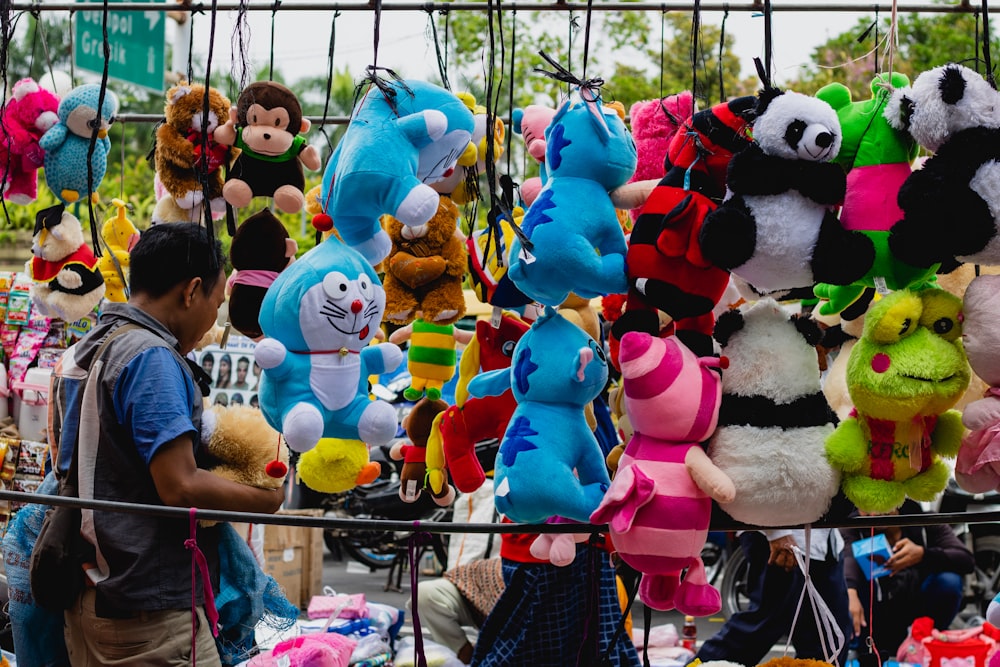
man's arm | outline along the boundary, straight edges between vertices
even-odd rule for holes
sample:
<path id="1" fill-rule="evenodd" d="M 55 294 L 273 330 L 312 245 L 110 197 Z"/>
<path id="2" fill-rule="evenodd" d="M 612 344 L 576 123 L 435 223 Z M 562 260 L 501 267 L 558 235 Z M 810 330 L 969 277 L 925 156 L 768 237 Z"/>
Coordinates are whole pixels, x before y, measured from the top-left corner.
<path id="1" fill-rule="evenodd" d="M 255 488 L 224 479 L 197 467 L 193 452 L 193 445 L 190 435 L 182 435 L 160 446 L 150 461 L 149 467 L 157 492 L 164 504 L 171 506 L 230 511 L 241 511 L 259 513 L 273 513 L 279 509 L 284 497 L 282 487 L 274 490 Z"/>

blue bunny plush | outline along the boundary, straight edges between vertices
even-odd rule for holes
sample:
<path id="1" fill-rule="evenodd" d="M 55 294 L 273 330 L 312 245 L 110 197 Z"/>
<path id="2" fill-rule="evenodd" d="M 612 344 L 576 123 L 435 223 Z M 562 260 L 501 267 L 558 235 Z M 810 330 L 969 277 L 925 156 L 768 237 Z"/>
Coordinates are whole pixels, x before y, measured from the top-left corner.
<path id="1" fill-rule="evenodd" d="M 357 250 L 374 265 L 390 254 L 391 242 L 378 220 L 383 213 L 391 215 L 407 226 L 418 227 L 428 222 L 438 210 L 439 193 L 426 184 L 437 182 L 451 174 L 459 157 L 470 149 L 474 123 L 472 111 L 454 94 L 433 84 L 416 80 L 400 80 L 387 84 L 394 93 L 395 110 L 382 92 L 374 85 L 355 107 L 347 130 L 327 164 L 323 175 L 320 199 L 345 243 Z"/>
<path id="2" fill-rule="evenodd" d="M 468 392 L 475 397 L 499 396 L 510 388 L 518 404 L 505 431 L 495 462 L 495 503 L 499 512 L 516 522 L 540 523 L 555 515 L 585 523 L 600 503 L 610 484 L 604 458 L 594 435 L 586 421 L 584 410 L 602 391 L 608 376 L 608 364 L 601 345 L 549 306 L 544 313 L 520 339 L 514 348 L 512 367 L 480 374 L 469 381 Z"/>
<path id="3" fill-rule="evenodd" d="M 38 143 L 45 153 L 44 164 L 45 179 L 48 186 L 59 199 L 68 205 L 88 196 L 96 196 L 97 188 L 105 174 L 110 143 L 107 134 L 118 108 L 118 99 L 110 90 L 106 90 L 103 103 L 98 111 L 101 85 L 96 84 L 84 84 L 73 89 L 62 99 L 58 107 L 58 122 L 46 131 Z M 90 161 L 92 176 L 92 186 L 88 188 L 88 155 L 94 122 L 99 123 L 98 137 Z"/>
<path id="4" fill-rule="evenodd" d="M 630 134 L 615 109 L 604 106 L 599 95 L 587 89 L 582 89 L 561 106 L 545 131 L 547 180 L 538 197 L 527 211 L 521 226 L 531 244 L 529 248 L 518 240 L 512 243 L 509 276 L 523 293 L 545 305 L 558 306 L 572 292 L 584 298 L 626 292 L 628 287 L 625 266 L 626 243 L 609 192 L 625 184 L 635 171 L 637 160 L 636 148 Z"/>
<path id="5" fill-rule="evenodd" d="M 255 359 L 263 370 L 259 397 L 261 408 L 269 424 L 283 434 L 289 447 L 300 452 L 313 448 L 321 437 L 361 440 L 373 446 L 387 443 L 397 434 L 397 413 L 390 404 L 368 398 L 368 376 L 394 370 L 402 362 L 402 352 L 395 344 L 368 345 L 377 332 L 385 306 L 385 293 L 374 271 L 361 255 L 331 236 L 285 269 L 268 289 L 261 306 L 259 322 L 265 338 L 256 345 Z"/>

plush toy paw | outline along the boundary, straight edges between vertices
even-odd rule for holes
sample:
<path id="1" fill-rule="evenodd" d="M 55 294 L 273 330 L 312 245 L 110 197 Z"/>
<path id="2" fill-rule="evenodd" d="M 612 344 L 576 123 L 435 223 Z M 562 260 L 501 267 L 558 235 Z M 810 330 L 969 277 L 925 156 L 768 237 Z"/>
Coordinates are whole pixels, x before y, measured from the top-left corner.
<path id="1" fill-rule="evenodd" d="M 674 597 L 680 585 L 680 578 L 679 573 L 664 575 L 650 574 L 643 574 L 640 584 L 639 593 L 640 600 L 649 607 L 662 611 L 668 611 L 675 608 Z"/>
<path id="2" fill-rule="evenodd" d="M 407 195 L 394 213 L 392 215 L 405 225 L 413 227 L 427 223 L 439 209 L 440 195 L 429 186 L 422 184 L 413 188 Z"/>
<path id="3" fill-rule="evenodd" d="M 451 478 L 458 490 L 464 493 L 471 493 L 481 487 L 487 477 L 475 453 L 475 444 L 469 436 L 462 408 L 452 405 L 441 415 L 440 427 L 445 457 Z"/>
<path id="4" fill-rule="evenodd" d="M 275 206 L 282 211 L 286 213 L 296 213 L 301 210 L 304 204 L 304 196 L 301 190 L 294 186 L 290 185 L 283 185 L 274 192 L 273 198 Z"/>
<path id="5" fill-rule="evenodd" d="M 60 193 L 60 197 L 65 201 L 69 203 L 74 203 L 80 199 L 80 195 L 78 191 L 74 190 L 64 189 Z"/>
<path id="6" fill-rule="evenodd" d="M 235 208 L 243 208 L 249 205 L 253 197 L 253 192 L 249 185 L 244 181 L 237 179 L 229 179 L 223 187 L 223 196 L 225 200 Z"/>
<path id="7" fill-rule="evenodd" d="M 675 593 L 674 602 L 678 611 L 687 615 L 698 616 L 709 616 L 718 613 L 721 609 L 721 596 L 717 589 L 710 585 L 707 580 L 704 565 L 700 558 L 696 558 L 694 562 L 689 566 L 683 580 Z"/>
<path id="8" fill-rule="evenodd" d="M 283 344 L 276 340 L 266 338 L 257 343 L 254 353 L 256 363 L 263 369 L 269 369 L 276 368 L 284 361 L 287 354 L 287 350 Z"/>
<path id="9" fill-rule="evenodd" d="M 387 233 L 383 230 L 379 230 L 372 238 L 352 246 L 354 250 L 358 252 L 373 266 L 381 262 L 390 254 L 392 247 L 392 242 Z"/>
<path id="10" fill-rule="evenodd" d="M 395 408 L 388 403 L 381 401 L 372 401 L 364 410 L 358 424 L 358 430 L 360 439 L 372 446 L 378 446 L 389 443 L 396 435 L 398 425 Z"/>
<path id="11" fill-rule="evenodd" d="M 845 477 L 842 482 L 842 489 L 847 497 L 861 511 L 876 514 L 886 514 L 900 507 L 906 498 L 906 493 L 901 483 L 885 480 L 876 480 L 863 476 L 857 475 Z"/>
<path id="12" fill-rule="evenodd" d="M 322 437 L 324 426 L 323 418 L 320 412 L 315 406 L 305 403 L 298 403 L 288 411 L 283 420 L 282 429 L 286 442 L 290 448 L 297 452 L 306 452 L 312 449 Z M 379 403 L 374 401 L 373 405 Z M 385 444 L 381 442 L 377 444 Z"/>

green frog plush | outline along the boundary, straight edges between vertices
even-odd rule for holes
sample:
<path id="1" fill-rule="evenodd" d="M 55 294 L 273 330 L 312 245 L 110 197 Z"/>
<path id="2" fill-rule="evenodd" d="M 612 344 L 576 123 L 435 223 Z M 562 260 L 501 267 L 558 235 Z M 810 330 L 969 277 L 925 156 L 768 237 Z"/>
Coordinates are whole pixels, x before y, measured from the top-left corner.
<path id="1" fill-rule="evenodd" d="M 967 389 L 971 373 L 961 341 L 961 300 L 940 288 L 919 291 L 899 290 L 874 303 L 866 316 L 863 335 L 851 351 L 847 369 L 848 390 L 854 406 L 851 416 L 843 421 L 825 443 L 829 463 L 843 472 L 842 488 L 848 498 L 863 512 L 883 514 L 899 507 L 907 496 L 919 501 L 930 501 L 944 489 L 950 472 L 940 458 L 956 456 L 964 432 L 959 411 L 951 409 Z"/>

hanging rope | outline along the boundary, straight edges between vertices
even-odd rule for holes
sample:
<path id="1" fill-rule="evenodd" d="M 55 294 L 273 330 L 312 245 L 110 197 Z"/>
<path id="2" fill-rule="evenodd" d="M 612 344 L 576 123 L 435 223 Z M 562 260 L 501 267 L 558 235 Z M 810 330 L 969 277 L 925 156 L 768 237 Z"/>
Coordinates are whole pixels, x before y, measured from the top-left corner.
<path id="1" fill-rule="evenodd" d="M 326 90 L 322 119 L 319 130 L 325 139 L 332 154 L 334 148 L 332 141 L 326 129 L 326 124 L 329 108 L 332 88 L 334 69 L 334 56 L 336 40 L 336 22 L 342 12 L 336 11 L 333 15 L 331 22 L 331 30 L 328 48 L 327 58 L 328 58 Z"/>
<path id="2" fill-rule="evenodd" d="M 592 14 L 593 0 L 587 0 L 587 4 L 585 22 L 583 64 L 583 77 L 586 78 L 589 55 L 590 38 L 592 19 Z"/>
<path id="3" fill-rule="evenodd" d="M 101 128 L 101 112 L 106 98 L 108 79 L 108 69 L 111 56 L 111 52 L 107 26 L 109 14 L 108 0 L 103 0 L 102 21 L 102 46 L 104 61 L 95 118 L 91 123 L 91 134 L 87 154 L 87 184 L 86 197 L 91 228 L 93 251 L 98 258 L 102 255 L 99 233 L 93 205 L 94 181 L 92 158 L 95 151 L 99 132 Z"/>
<path id="4" fill-rule="evenodd" d="M 726 24 L 729 14 L 728 4 L 726 6 L 721 23 L 720 31 L 719 50 L 718 60 L 719 98 L 720 102 L 725 102 L 727 99 L 725 92 L 725 86 L 723 74 L 723 70 L 726 35 Z"/>
<path id="5" fill-rule="evenodd" d="M 894 56 L 898 46 L 898 0 L 892 0 L 890 24 L 887 44 L 888 56 L 888 66 L 887 70 L 891 79 L 891 74 L 894 70 Z"/>
<path id="6" fill-rule="evenodd" d="M 188 32 L 188 54 L 186 74 L 186 80 L 191 83 L 194 79 L 193 62 L 194 32 L 194 12 L 192 12 L 189 18 L 190 24 Z"/>
<path id="7" fill-rule="evenodd" d="M 497 193 L 498 181 L 495 160 L 495 143 L 491 135 L 496 122 L 496 113 L 503 81 L 506 53 L 502 35 L 502 0 L 489 0 L 488 23 L 488 32 L 489 42 L 486 63 L 486 125 L 487 129 L 486 142 L 485 169 L 490 207 L 487 216 L 488 231 L 483 253 L 488 255 L 493 242 L 499 250 L 502 237 L 500 219 L 508 219 L 515 230 L 520 231 L 517 225 L 513 223 L 513 218 L 510 210 L 504 208 L 504 203 Z M 497 33 L 499 33 L 500 48 L 500 83 L 496 83 L 496 71 Z M 502 254 L 497 252 L 498 266 L 502 266 Z"/>
<path id="8" fill-rule="evenodd" d="M 694 100 L 697 100 L 699 96 L 697 83 L 698 77 L 698 63 L 699 59 L 698 52 L 700 33 L 700 28 L 701 14 L 700 10 L 701 0 L 695 0 L 692 15 L 692 20 L 690 34 L 690 54 L 692 69 L 692 95 Z"/>
<path id="9" fill-rule="evenodd" d="M 766 89 L 772 86 L 773 59 L 772 48 L 772 9 L 770 0 L 764 0 L 764 48 L 765 54 L 764 58 L 765 74 L 764 80 Z"/>
<path id="10" fill-rule="evenodd" d="M 0 41 L 0 77 L 2 77 L 3 93 L 3 104 L 0 108 L 0 127 L 7 152 L 3 175 L 3 184 L 7 182 L 10 172 L 12 140 L 7 131 L 3 120 L 5 107 L 8 99 L 8 52 L 16 25 L 16 20 L 12 20 L 11 0 L 0 0 Z M 0 193 L 0 208 L 2 208 L 7 224 L 9 227 L 11 223 L 4 196 Z"/>
<path id="11" fill-rule="evenodd" d="M 210 245 L 214 245 L 214 225 L 211 206 L 209 176 L 209 161 L 208 132 L 204 130 L 209 126 L 211 74 L 213 61 L 217 14 L 217 0 L 212 0 L 212 5 L 210 17 L 210 38 L 206 64 L 204 90 L 202 102 L 202 129 L 200 141 L 201 154 L 195 165 L 195 172 L 198 180 L 202 187 L 203 198 L 202 205 L 206 231 Z M 231 236 L 235 234 L 235 215 L 227 202 L 227 227 Z M 210 268 L 215 268 L 215 253 L 210 253 Z M 226 119 L 219 118 L 218 123 L 224 123 Z"/>
<path id="12" fill-rule="evenodd" d="M 54 68 L 50 52 L 47 43 L 47 39 L 45 33 L 45 25 L 41 18 L 39 10 L 35 10 L 32 14 L 36 20 L 36 29 L 43 51 L 48 72 L 54 81 Z"/>
<path id="13" fill-rule="evenodd" d="M 991 61 L 991 34 L 989 22 L 989 15 L 988 0 L 982 0 L 981 5 L 983 16 L 983 44 L 982 49 L 986 81 L 995 89 L 997 88 Z"/>
<path id="14" fill-rule="evenodd" d="M 250 46 L 250 30 L 248 22 L 248 15 L 250 0 L 239 0 L 239 5 L 231 39 L 231 74 L 232 82 L 239 89 L 228 91 L 231 99 L 237 99 L 240 93 L 249 83 L 248 71 L 249 65 L 247 58 Z M 213 1 L 213 9 L 217 6 Z"/>
<path id="15" fill-rule="evenodd" d="M 447 70 L 447 66 L 438 35 L 436 24 L 434 18 L 434 13 L 432 9 L 427 9 L 426 11 L 428 18 L 428 26 L 433 40 L 437 64 L 440 78 L 443 86 L 447 91 L 452 91 Z"/>
<path id="16" fill-rule="evenodd" d="M 661 12 L 660 51 L 660 57 L 659 62 L 660 66 L 659 77 L 659 96 L 662 100 L 664 96 L 664 70 L 665 48 L 665 21 L 666 11 Z"/>
<path id="17" fill-rule="evenodd" d="M 391 69 L 378 66 L 378 53 L 380 37 L 382 6 L 382 0 L 373 0 L 374 10 L 373 45 L 373 57 L 372 64 L 366 68 L 366 75 L 355 87 L 354 108 L 362 97 L 373 85 L 379 90 L 394 113 L 398 115 L 398 111 L 395 103 L 397 92 L 394 87 L 390 85 L 388 81 L 380 76 L 378 72 L 383 71 L 406 92 L 412 94 L 409 88 L 401 83 L 401 78 Z"/>
<path id="18" fill-rule="evenodd" d="M 280 8 L 281 0 L 274 0 L 271 18 L 270 29 L 270 46 L 269 69 L 269 73 L 268 77 L 269 81 L 273 81 L 274 71 L 274 60 L 275 52 L 274 48 L 275 40 L 275 30 L 276 16 Z"/>

